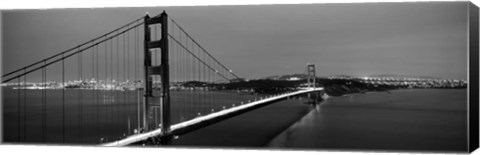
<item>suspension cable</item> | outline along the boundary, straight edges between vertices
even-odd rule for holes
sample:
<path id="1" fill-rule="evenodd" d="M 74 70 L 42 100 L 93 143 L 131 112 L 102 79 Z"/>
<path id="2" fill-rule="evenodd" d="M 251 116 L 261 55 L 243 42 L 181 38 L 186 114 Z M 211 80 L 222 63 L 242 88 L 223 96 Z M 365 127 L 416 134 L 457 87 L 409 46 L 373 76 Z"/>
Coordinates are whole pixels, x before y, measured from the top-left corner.
<path id="1" fill-rule="evenodd" d="M 187 48 L 189 47 L 185 47 L 183 44 L 182 45 L 179 41 L 169 34 L 169 37 L 175 41 L 176 42 L 189 53 L 195 58 L 201 62 L 203 64 L 209 67 L 209 69 L 210 69 L 215 72 L 219 73 L 219 77 L 220 76 L 225 79 L 228 80 L 230 80 L 227 77 L 222 74 L 221 74 L 215 69 L 209 65 L 204 62 L 204 61 L 199 58 L 194 54 L 193 53 L 192 51 Z"/>
<path id="2" fill-rule="evenodd" d="M 225 70 L 229 71 L 232 75 L 238 79 L 240 78 L 235 74 L 233 72 L 220 62 L 214 57 L 204 48 L 192 37 L 172 18 L 170 16 L 167 18 L 171 18 L 170 19 L 181 31 L 185 33 L 187 37 L 191 39 L 195 44 L 203 50 L 203 52 L 207 53 L 213 60 L 221 65 Z"/>

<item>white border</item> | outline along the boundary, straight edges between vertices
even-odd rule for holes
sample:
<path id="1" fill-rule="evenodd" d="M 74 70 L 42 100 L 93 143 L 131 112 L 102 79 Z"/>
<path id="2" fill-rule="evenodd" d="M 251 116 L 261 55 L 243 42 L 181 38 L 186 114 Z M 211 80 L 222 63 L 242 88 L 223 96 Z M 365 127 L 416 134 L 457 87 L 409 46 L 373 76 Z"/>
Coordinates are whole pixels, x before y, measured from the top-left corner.
<path id="1" fill-rule="evenodd" d="M 63 8 L 81 8 L 104 7 L 135 7 L 158 6 L 194 6 L 217 5 L 248 5 L 271 4 L 300 4 L 323 3 L 361 3 L 384 2 L 422 2 L 433 1 L 437 2 L 448 1 L 468 1 L 466 0 L 390 0 L 386 1 L 370 0 L 294 0 L 296 1 L 288 0 L 241 0 L 243 1 L 235 0 L 220 1 L 214 0 L 201 0 L 197 1 L 193 0 L 180 0 L 170 1 L 148 0 L 137 0 L 133 1 L 129 0 L 73 0 L 68 1 L 62 0 L 43 0 L 39 1 L 31 0 L 18 0 L 12 1 L 4 2 L 0 5 L 0 9 L 40 9 Z"/>
<path id="2" fill-rule="evenodd" d="M 97 8 L 102 7 L 132 7 L 155 6 L 181 6 L 204 5 L 241 5 L 264 4 L 288 4 L 311 3 L 354 3 L 377 2 L 423 2 L 431 0 L 390 0 L 386 1 L 370 0 L 344 0 L 340 1 L 334 0 L 297 0 L 293 1 L 289 0 L 264 0 L 260 1 L 256 0 L 228 1 L 204 0 L 199 1 L 189 0 L 162 1 L 156 0 L 137 0 L 133 1 L 121 0 L 72 0 L 68 1 L 58 0 L 2 0 L 0 3 L 0 11 L 4 10 L 19 9 L 36 9 L 59 8 L 89 8 L 93 7 Z M 374 152 L 348 152 L 316 151 L 294 151 L 256 150 L 240 150 L 198 149 L 187 149 L 183 148 L 170 149 L 148 148 L 132 148 L 124 149 L 120 148 L 116 149 L 97 147 L 86 147 L 82 146 L 72 147 L 60 146 L 4 145 L 0 145 L 0 152 L 4 153 L 27 154 L 47 153 L 60 154 L 79 154 L 84 155 L 89 153 L 102 154 L 126 154 L 130 155 L 135 154 L 144 154 L 151 153 L 156 154 L 160 153 L 165 154 L 197 154 L 224 155 L 228 153 L 229 155 L 252 154 L 268 154 L 283 155 L 296 153 L 300 153 L 304 155 L 311 154 L 378 154 Z M 478 6 L 480 0 L 472 0 L 472 2 Z M 380 154 L 400 154 L 398 153 L 386 153 L 384 152 Z M 449 1 L 447 0 L 434 0 L 437 1 Z M 474 154 L 480 154 L 478 150 Z M 422 154 L 426 155 L 426 153 L 415 153 Z M 0 54 L 0 61 L 2 55 Z M 0 47 L 0 53 L 2 49 Z"/>

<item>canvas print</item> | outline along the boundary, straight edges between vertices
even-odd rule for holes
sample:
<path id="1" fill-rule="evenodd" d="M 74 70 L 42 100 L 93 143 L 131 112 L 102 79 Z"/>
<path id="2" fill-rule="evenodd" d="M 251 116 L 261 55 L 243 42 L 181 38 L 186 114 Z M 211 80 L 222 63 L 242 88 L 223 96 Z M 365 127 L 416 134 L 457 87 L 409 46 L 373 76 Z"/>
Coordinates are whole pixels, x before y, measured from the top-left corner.
<path id="1" fill-rule="evenodd" d="M 184 147 L 306 150 L 360 150 L 379 151 L 464 152 L 473 149 L 469 137 L 469 98 L 478 94 L 470 94 L 469 65 L 469 32 L 475 28 L 478 35 L 478 9 L 476 27 L 471 26 L 470 12 L 477 7 L 470 2 L 406 2 L 400 3 L 300 4 L 275 5 L 191 6 L 116 8 L 21 10 L 2 10 L 2 70 L 1 87 L 3 143 L 29 145 L 41 144 L 54 145 L 75 145 L 129 147 Z"/>

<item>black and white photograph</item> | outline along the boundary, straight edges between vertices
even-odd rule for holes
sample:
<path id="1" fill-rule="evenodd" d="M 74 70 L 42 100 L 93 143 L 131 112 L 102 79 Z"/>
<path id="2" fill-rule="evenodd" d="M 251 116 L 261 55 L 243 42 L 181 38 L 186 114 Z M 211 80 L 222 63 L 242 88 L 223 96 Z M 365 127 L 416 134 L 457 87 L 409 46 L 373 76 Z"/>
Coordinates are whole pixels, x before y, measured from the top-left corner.
<path id="1" fill-rule="evenodd" d="M 18 145 L 123 147 L 144 148 L 187 148 L 320 151 L 327 150 L 401 152 L 468 153 L 478 148 L 478 6 L 468 1 L 448 1 L 444 2 L 395 2 L 284 4 L 180 6 L 27 9 L 1 9 L 1 118 L 2 144 Z"/>

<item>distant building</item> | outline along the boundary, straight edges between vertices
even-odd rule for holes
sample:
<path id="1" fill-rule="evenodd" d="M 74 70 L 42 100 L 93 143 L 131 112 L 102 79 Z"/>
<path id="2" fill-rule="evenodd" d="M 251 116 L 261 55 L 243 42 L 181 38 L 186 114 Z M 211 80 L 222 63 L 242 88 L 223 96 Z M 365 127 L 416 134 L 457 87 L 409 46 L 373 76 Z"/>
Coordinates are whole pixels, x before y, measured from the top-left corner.
<path id="1" fill-rule="evenodd" d="M 291 81 L 297 81 L 302 79 L 298 77 L 297 77 L 291 77 L 286 80 Z"/>

